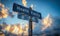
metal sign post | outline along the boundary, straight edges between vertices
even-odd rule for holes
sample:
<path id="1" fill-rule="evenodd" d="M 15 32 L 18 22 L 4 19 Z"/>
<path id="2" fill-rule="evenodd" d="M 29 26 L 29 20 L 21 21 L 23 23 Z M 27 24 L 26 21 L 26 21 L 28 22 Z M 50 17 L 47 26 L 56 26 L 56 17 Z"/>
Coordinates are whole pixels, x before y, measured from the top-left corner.
<path id="1" fill-rule="evenodd" d="M 32 36 L 32 16 L 30 16 L 29 23 L 29 36 Z M 31 11 L 32 9 L 31 6 L 29 12 L 30 14 L 28 15 L 31 15 Z"/>
<path id="2" fill-rule="evenodd" d="M 33 10 L 32 9 L 31 7 L 29 8 L 19 5 L 15 3 L 13 5 L 13 11 L 18 12 L 18 18 L 21 19 L 22 19 L 21 15 L 22 16 L 23 15 L 28 15 L 29 16 L 28 20 L 29 18 L 29 36 L 32 36 L 32 21 L 36 22 L 39 21 L 36 19 L 38 18 L 39 19 L 43 18 L 41 17 L 41 13 L 39 13 Z M 35 20 L 31 19 L 34 18 L 35 18 Z M 23 19 L 24 19 L 25 18 L 23 18 Z M 36 20 L 37 20 L 37 21 L 36 21 Z"/>

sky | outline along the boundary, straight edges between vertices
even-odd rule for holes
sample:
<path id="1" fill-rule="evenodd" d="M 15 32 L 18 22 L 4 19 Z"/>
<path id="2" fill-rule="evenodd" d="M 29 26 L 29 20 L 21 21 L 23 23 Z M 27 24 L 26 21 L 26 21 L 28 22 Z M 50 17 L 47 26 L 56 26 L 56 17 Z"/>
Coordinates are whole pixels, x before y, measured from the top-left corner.
<path id="1" fill-rule="evenodd" d="M 27 7 L 29 8 L 31 5 L 32 3 L 34 7 L 33 10 L 40 12 L 42 14 L 42 18 L 46 17 L 49 13 L 52 17 L 56 17 L 60 18 L 60 1 L 58 0 L 26 0 L 27 2 Z M 6 8 L 9 8 L 9 12 L 13 12 L 12 7 L 13 9 L 13 3 L 16 3 L 20 5 L 24 5 L 22 4 L 22 0 L 0 0 L 1 3 L 5 5 Z M 6 22 L 9 24 L 13 24 L 17 22 L 18 24 L 20 19 L 17 18 L 17 14 L 14 18 L 10 18 L 9 15 L 6 19 Z M 14 22 L 13 23 L 13 21 L 14 21 Z M 22 22 L 22 21 L 21 20 L 21 22 Z"/>
<path id="2" fill-rule="evenodd" d="M 28 9 L 31 5 L 32 3 L 34 7 L 33 6 L 33 10 L 37 11 L 42 14 L 42 18 L 45 18 L 48 14 L 52 15 L 50 16 L 54 18 L 52 19 L 55 20 L 53 24 L 56 26 L 55 24 L 60 24 L 59 22 L 60 20 L 60 0 L 26 0 L 27 2 L 27 7 Z M 1 3 L 5 5 L 5 8 L 9 8 L 9 12 L 13 12 L 13 9 L 12 11 L 13 7 L 13 3 L 16 3 L 23 6 L 22 1 L 23 0 L 0 0 L 0 4 Z M 20 19 L 18 19 L 16 14 L 13 15 L 16 15 L 12 18 L 8 16 L 8 17 L 4 19 L 7 24 L 15 24 L 19 23 L 23 25 L 28 23 L 28 21 Z M 40 25 L 41 26 L 40 24 L 36 25 L 38 24 L 35 25 L 38 26 Z M 36 29 L 37 30 L 38 30 L 37 26 Z M 41 23 L 40 20 L 39 23 Z"/>

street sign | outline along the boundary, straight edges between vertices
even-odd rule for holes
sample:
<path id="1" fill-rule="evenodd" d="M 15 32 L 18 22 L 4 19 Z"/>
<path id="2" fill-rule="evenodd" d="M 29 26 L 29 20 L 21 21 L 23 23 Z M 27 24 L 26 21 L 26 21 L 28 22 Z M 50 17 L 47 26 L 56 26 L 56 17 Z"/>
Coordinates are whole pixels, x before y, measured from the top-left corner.
<path id="1" fill-rule="evenodd" d="M 22 13 L 18 13 L 18 18 L 21 19 L 25 20 L 29 20 L 29 16 L 27 15 L 23 15 Z"/>
<path id="2" fill-rule="evenodd" d="M 39 21 L 37 20 L 43 18 L 41 17 L 41 13 L 39 13 L 35 11 L 30 8 L 25 7 L 17 4 L 15 2 L 13 5 L 13 11 L 18 12 L 18 18 L 21 19 L 27 19 L 25 20 L 29 19 L 29 36 L 32 36 L 32 21 L 37 22 Z"/>
<path id="3" fill-rule="evenodd" d="M 22 13 L 18 13 L 18 17 L 19 19 L 28 20 L 30 19 L 28 15 L 23 15 Z M 32 17 L 32 21 L 38 23 L 38 19 L 34 17 Z"/>
<path id="4" fill-rule="evenodd" d="M 23 14 L 29 15 L 29 9 L 23 6 L 19 5 L 15 3 L 13 5 L 13 11 L 20 13 L 25 13 Z"/>
<path id="5" fill-rule="evenodd" d="M 13 11 L 20 13 L 24 13 L 26 15 L 33 16 L 31 17 L 36 17 L 40 19 L 41 19 L 41 13 L 37 12 L 33 10 L 31 10 L 31 14 L 33 15 L 29 15 L 29 11 L 30 9 L 21 5 L 19 5 L 15 3 L 13 5 Z"/>

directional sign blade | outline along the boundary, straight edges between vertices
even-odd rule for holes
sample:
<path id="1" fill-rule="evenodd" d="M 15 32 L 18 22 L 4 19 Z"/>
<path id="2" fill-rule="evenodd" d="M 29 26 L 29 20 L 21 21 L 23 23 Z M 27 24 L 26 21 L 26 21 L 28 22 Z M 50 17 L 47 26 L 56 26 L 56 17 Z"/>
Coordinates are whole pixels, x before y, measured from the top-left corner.
<path id="1" fill-rule="evenodd" d="M 29 16 L 25 15 L 21 13 L 18 13 L 18 18 L 21 19 L 25 20 L 29 20 Z"/>
<path id="2" fill-rule="evenodd" d="M 33 10 L 31 10 L 32 17 L 35 17 L 41 19 L 42 18 L 41 13 L 37 12 Z"/>
<path id="3" fill-rule="evenodd" d="M 29 16 L 25 15 L 24 16 L 24 20 L 29 20 Z"/>
<path id="4" fill-rule="evenodd" d="M 21 19 L 22 19 L 22 14 L 20 13 L 18 13 L 18 18 Z"/>
<path id="5" fill-rule="evenodd" d="M 33 16 L 32 21 L 38 23 L 38 19 L 34 17 Z"/>
<path id="6" fill-rule="evenodd" d="M 23 20 L 27 20 L 28 21 L 30 19 L 29 16 L 21 14 L 22 13 L 18 13 L 18 18 Z M 32 17 L 32 22 L 34 22 L 38 23 L 38 19 L 34 17 Z"/>
<path id="7" fill-rule="evenodd" d="M 23 13 L 28 15 L 29 13 L 29 9 L 23 6 L 19 5 L 15 3 L 13 5 L 13 11 L 20 13 Z"/>
<path id="8" fill-rule="evenodd" d="M 39 19 L 43 18 L 41 17 L 41 13 L 37 12 L 33 10 L 31 10 L 31 15 L 28 14 L 30 14 L 29 11 L 30 9 L 26 7 L 19 5 L 15 3 L 13 5 L 13 11 L 15 11 L 19 13 L 23 13 L 30 16 L 39 18 Z"/>

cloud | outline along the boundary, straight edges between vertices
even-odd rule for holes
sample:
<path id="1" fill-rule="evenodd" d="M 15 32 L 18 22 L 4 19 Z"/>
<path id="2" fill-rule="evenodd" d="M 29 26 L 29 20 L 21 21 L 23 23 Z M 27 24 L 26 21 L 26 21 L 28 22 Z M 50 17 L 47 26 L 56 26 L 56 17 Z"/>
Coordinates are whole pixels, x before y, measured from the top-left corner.
<path id="1" fill-rule="evenodd" d="M 4 5 L 0 3 L 0 18 L 7 18 L 8 14 L 8 9 L 4 7 Z"/>
<path id="2" fill-rule="evenodd" d="M 27 1 L 26 0 L 22 0 L 22 4 L 26 7 L 27 5 Z"/>
<path id="3" fill-rule="evenodd" d="M 50 14 L 48 14 L 47 17 L 46 17 L 42 20 L 43 28 L 42 26 L 42 31 L 43 31 L 49 27 L 51 26 L 52 22 L 52 17 L 51 19 Z"/>

